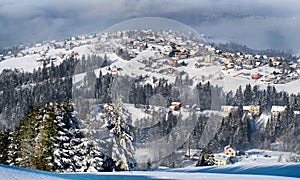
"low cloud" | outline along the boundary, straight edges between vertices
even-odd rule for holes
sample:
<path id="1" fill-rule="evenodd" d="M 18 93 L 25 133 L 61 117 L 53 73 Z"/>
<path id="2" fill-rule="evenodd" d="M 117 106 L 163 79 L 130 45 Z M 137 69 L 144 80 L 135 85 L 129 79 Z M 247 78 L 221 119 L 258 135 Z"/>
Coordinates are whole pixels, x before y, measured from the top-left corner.
<path id="1" fill-rule="evenodd" d="M 25 1 L 11 0 L 0 0 L 0 47 L 15 45 L 22 43 L 29 43 L 43 40 L 58 39 L 63 39 L 72 35 L 94 33 L 100 32 L 112 25 L 133 18 L 153 16 L 169 18 L 177 20 L 194 28 L 201 33 L 211 34 L 212 36 L 222 40 L 235 39 L 239 42 L 255 47 L 261 48 L 300 49 L 297 45 L 296 39 L 299 43 L 299 39 L 292 37 L 296 36 L 294 28 L 300 29 L 298 6 L 300 6 L 300 1 L 290 0 L 282 2 L 278 0 L 266 1 L 256 1 L 246 0 L 242 1 L 234 0 L 193 0 L 189 1 L 171 0 L 162 1 L 160 0 L 147 0 L 143 1 L 139 0 L 93 0 L 87 1 L 81 0 L 77 1 L 67 0 L 63 1 L 57 0 L 48 1 L 30 0 Z M 273 37 L 280 40 L 273 41 Z M 247 21 L 249 25 L 247 29 Z"/>

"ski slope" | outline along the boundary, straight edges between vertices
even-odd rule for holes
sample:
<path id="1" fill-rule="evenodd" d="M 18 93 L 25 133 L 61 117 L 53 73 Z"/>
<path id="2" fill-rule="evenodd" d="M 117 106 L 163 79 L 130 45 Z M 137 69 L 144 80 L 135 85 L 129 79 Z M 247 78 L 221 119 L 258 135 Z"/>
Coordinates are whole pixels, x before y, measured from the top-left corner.
<path id="1" fill-rule="evenodd" d="M 88 173 L 64 173 L 66 174 L 48 172 L 8 166 L 4 165 L 0 165 L 0 175 L 2 180 L 33 180 L 31 179 L 40 180 L 62 180 L 66 179 L 71 180 L 86 180 L 95 179 L 99 180 L 106 179 L 115 180 L 140 179 L 191 179 L 191 180 L 195 179 L 223 180 L 223 179 L 240 180 L 240 179 L 247 180 L 295 180 L 300 178 L 299 168 L 300 170 L 300 164 L 275 164 L 271 165 L 246 165 L 240 166 L 232 165 L 228 166 L 196 167 L 192 167 L 176 169 L 162 168 L 155 171 L 136 171 L 122 172 Z"/>

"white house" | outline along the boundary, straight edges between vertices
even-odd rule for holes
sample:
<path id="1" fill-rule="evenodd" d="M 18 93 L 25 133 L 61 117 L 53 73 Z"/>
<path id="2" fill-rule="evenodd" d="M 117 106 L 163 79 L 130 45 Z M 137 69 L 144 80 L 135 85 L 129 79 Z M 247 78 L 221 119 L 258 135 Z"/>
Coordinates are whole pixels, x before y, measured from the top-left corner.
<path id="1" fill-rule="evenodd" d="M 284 112 L 286 108 L 286 106 L 272 106 L 271 110 L 271 114 L 274 116 L 276 116 L 280 113 Z"/>

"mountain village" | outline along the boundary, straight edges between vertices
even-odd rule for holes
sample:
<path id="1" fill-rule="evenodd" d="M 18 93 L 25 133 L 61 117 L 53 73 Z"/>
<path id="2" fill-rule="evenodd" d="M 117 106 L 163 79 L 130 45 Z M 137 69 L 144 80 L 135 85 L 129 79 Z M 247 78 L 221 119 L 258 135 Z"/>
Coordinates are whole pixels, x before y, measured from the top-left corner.
<path id="1" fill-rule="evenodd" d="M 38 43 L 31 47 L 20 46 L 21 51 L 15 52 L 9 51 L 5 54 L 0 54 L 0 61 L 12 61 L 17 58 L 19 59 L 33 57 L 39 64 L 36 68 L 44 64 L 50 64 L 50 62 L 60 62 L 64 60 L 72 60 L 72 58 L 79 58 L 83 55 L 94 54 L 107 55 L 111 54 L 108 65 L 103 71 L 109 73 L 129 73 L 127 70 L 122 71 L 122 67 L 117 67 L 116 59 L 120 59 L 123 61 L 130 61 L 135 58 L 143 65 L 139 67 L 143 74 L 151 74 L 155 76 L 167 75 L 173 77 L 181 71 L 180 67 L 186 67 L 183 71 L 194 71 L 196 75 L 192 78 L 194 82 L 201 81 L 205 81 L 213 75 L 209 75 L 206 79 L 201 72 L 203 68 L 216 66 L 221 68 L 211 74 L 223 72 L 217 78 L 223 79 L 225 74 L 234 78 L 243 80 L 249 83 L 258 82 L 265 85 L 273 85 L 280 84 L 288 86 L 288 83 L 294 81 L 300 82 L 300 59 L 288 59 L 285 57 L 269 57 L 265 55 L 253 54 L 247 54 L 240 52 L 229 52 L 223 51 L 205 43 L 204 35 L 193 37 L 193 34 L 188 34 L 192 37 L 187 37 L 186 34 L 176 32 L 171 30 L 167 31 L 155 32 L 151 30 L 124 30 L 126 31 L 107 32 L 96 34 L 73 36 L 64 41 L 58 42 L 54 40 L 47 42 Z M 260 106 L 248 104 L 248 106 L 244 106 L 243 110 L 251 113 L 260 114 Z M 219 110 L 226 113 L 237 111 L 238 106 L 226 106 L 224 103 Z M 269 113 L 275 115 L 284 111 L 286 107 L 274 105 Z M 295 116 L 300 116 L 300 111 L 294 111 Z M 204 73 L 212 73 L 205 70 Z M 174 108 L 171 104 L 170 108 Z"/>
<path id="2" fill-rule="evenodd" d="M 190 32 L 186 33 L 172 31 L 134 30 L 125 30 L 127 31 L 107 32 L 97 34 L 74 36 L 60 42 L 54 40 L 35 44 L 32 48 L 21 46 L 17 52 L 10 51 L 0 55 L 0 66 L 32 72 L 40 68 L 51 67 L 53 64 L 57 66 L 65 61 L 79 60 L 94 55 L 99 56 L 107 61 L 100 68 L 92 69 L 97 78 L 101 78 L 99 74 L 125 75 L 131 77 L 143 77 L 146 82 L 157 88 L 161 78 L 174 83 L 178 77 L 185 77 L 188 85 L 195 88 L 200 83 L 209 83 L 221 87 L 225 93 L 236 90 L 240 86 L 239 82 L 246 84 L 257 85 L 262 88 L 270 86 L 278 87 L 280 91 L 288 90 L 287 87 L 293 86 L 290 93 L 300 93 L 297 85 L 300 81 L 300 59 L 295 57 L 291 58 L 283 57 L 269 57 L 265 55 L 251 54 L 240 52 L 227 52 L 208 44 L 203 36 L 194 34 Z M 273 118 L 277 118 L 289 108 L 285 105 L 275 104 L 267 111 L 257 104 L 245 104 L 229 105 L 225 102 L 216 102 L 214 108 L 203 108 L 196 104 L 194 105 L 187 101 L 170 101 L 162 107 L 158 105 L 141 105 L 134 103 L 134 109 L 131 113 L 128 103 L 124 105 L 132 116 L 136 111 L 141 110 L 136 119 L 130 119 L 137 124 L 141 120 L 139 116 L 146 117 L 158 107 L 163 110 L 165 114 L 171 113 L 177 116 L 187 116 L 191 111 L 205 116 L 209 111 L 220 115 L 223 119 L 242 112 L 244 117 L 253 117 L 262 121 L 263 126 L 267 126 L 267 122 Z M 218 153 L 208 152 L 204 154 L 199 153 L 199 149 L 187 149 L 182 155 L 186 159 L 207 165 L 225 165 L 234 163 L 247 158 L 249 154 L 238 151 L 232 143 Z M 75 88 L 83 86 L 88 73 L 75 72 L 73 81 Z M 296 122 L 300 121 L 300 110 L 293 110 L 293 117 Z M 279 142 L 271 144 L 273 150 L 278 150 L 283 144 Z M 30 66 L 24 70 L 22 64 L 30 62 Z M 100 112 L 101 117 L 106 115 Z M 101 106 L 111 106 L 101 104 Z"/>

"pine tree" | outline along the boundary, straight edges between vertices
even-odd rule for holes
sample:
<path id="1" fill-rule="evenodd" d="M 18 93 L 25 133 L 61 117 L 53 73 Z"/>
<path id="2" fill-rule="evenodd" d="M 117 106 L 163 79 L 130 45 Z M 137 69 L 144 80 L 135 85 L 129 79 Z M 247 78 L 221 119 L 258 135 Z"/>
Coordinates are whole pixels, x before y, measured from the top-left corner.
<path id="1" fill-rule="evenodd" d="M 32 168 L 36 168 L 35 157 L 36 159 L 35 144 L 35 136 L 36 138 L 40 117 L 39 115 L 38 117 L 38 109 L 36 108 L 31 107 L 28 112 L 17 127 L 16 128 L 12 135 L 12 139 L 11 143 L 9 147 L 8 158 L 7 163 L 10 165 L 14 165 L 24 167 Z"/>
<path id="2" fill-rule="evenodd" d="M 252 91 L 251 85 L 249 84 L 247 84 L 245 89 L 244 92 L 243 104 L 247 105 L 251 105 L 253 100 L 253 95 L 254 95 Z"/>
<path id="3" fill-rule="evenodd" d="M 21 121 L 20 124 L 12 134 L 11 137 L 11 142 L 8 148 L 7 164 L 49 171 L 68 172 L 96 172 L 105 170 L 104 163 L 108 159 L 101 151 L 101 150 L 95 141 L 84 138 L 84 133 L 79 129 L 78 120 L 74 117 L 72 105 L 69 101 L 62 103 L 50 103 L 41 108 L 36 108 L 32 107 Z"/>
<path id="4" fill-rule="evenodd" d="M 0 164 L 6 164 L 8 159 L 8 149 L 10 142 L 10 137 L 9 132 L 6 128 L 2 128 L 0 131 Z"/>
<path id="5" fill-rule="evenodd" d="M 131 134 L 130 135 L 130 130 L 128 125 L 126 122 L 126 118 L 123 113 L 123 108 L 120 102 L 121 102 L 120 98 L 118 98 L 117 102 L 115 102 L 111 107 L 110 105 L 111 108 L 106 109 L 106 117 L 107 127 L 109 131 L 109 137 L 105 140 L 107 143 L 106 148 L 108 152 L 107 152 L 109 157 L 111 157 L 114 162 L 114 166 L 116 171 L 125 170 L 129 170 L 135 166 L 134 153 L 134 149 L 132 144 L 133 138 Z"/>

